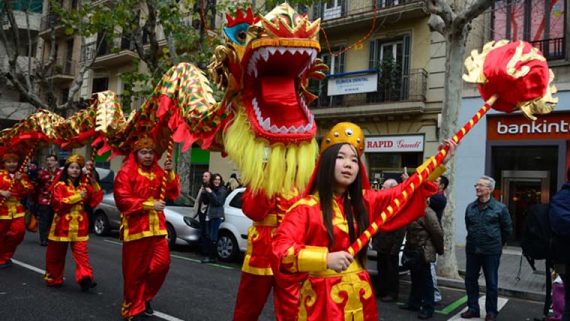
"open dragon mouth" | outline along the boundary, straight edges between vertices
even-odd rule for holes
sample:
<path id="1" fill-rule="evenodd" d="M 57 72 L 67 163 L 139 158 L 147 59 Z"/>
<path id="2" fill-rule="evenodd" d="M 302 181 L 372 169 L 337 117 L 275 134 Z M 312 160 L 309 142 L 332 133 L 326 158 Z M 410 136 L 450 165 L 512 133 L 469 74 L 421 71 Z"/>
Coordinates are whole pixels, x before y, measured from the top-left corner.
<path id="1" fill-rule="evenodd" d="M 285 47 L 268 46 L 254 49 L 247 63 L 247 71 L 244 78 L 245 102 L 249 120 L 253 125 L 256 133 L 272 141 L 280 141 L 285 142 L 295 139 L 308 140 L 314 136 L 316 129 L 313 115 L 310 111 L 301 88 L 301 80 L 315 62 L 317 55 L 317 49 L 308 47 Z"/>

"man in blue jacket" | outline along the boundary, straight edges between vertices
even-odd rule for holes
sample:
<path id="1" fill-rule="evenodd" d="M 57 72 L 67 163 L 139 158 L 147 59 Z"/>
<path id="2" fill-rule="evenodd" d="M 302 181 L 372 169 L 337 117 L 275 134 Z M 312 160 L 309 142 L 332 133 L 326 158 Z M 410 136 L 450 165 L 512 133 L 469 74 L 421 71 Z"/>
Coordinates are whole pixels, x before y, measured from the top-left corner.
<path id="1" fill-rule="evenodd" d="M 467 205 L 465 216 L 465 223 L 467 231 L 466 250 L 466 270 L 465 283 L 468 300 L 468 310 L 461 314 L 461 318 L 480 318 L 479 303 L 479 287 L 478 283 L 479 273 L 482 267 L 485 276 L 486 290 L 486 313 L 485 321 L 495 321 L 498 313 L 497 307 L 498 295 L 498 271 L 502 249 L 512 232 L 512 223 L 510 215 L 506 206 L 493 198 L 492 193 L 495 187 L 495 180 L 488 176 L 482 176 L 475 185 L 477 200 Z"/>

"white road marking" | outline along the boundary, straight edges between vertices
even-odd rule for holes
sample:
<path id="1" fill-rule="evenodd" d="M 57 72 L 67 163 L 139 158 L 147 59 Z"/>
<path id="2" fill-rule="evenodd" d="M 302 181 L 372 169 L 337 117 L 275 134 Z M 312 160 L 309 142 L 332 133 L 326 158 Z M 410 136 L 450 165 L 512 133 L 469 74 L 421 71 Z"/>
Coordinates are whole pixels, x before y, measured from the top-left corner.
<path id="1" fill-rule="evenodd" d="M 113 240 L 104 239 L 105 242 L 111 243 L 117 245 L 122 245 L 122 244 L 121 242 L 111 241 Z"/>
<path id="2" fill-rule="evenodd" d="M 12 258 L 13 263 L 14 263 L 28 269 L 43 275 L 45 274 L 45 270 L 40 269 L 36 267 L 29 265 L 20 261 L 16 260 Z"/>
<path id="3" fill-rule="evenodd" d="M 161 312 L 155 310 L 153 314 L 153 316 L 155 316 L 162 319 L 170 321 L 185 321 L 182 319 L 176 318 L 176 317 L 165 314 Z"/>
<path id="4" fill-rule="evenodd" d="M 479 318 L 464 319 L 460 317 L 460 314 L 466 311 L 467 311 L 467 307 L 466 307 L 458 313 L 448 320 L 449 321 L 473 321 L 484 320 L 486 315 L 485 308 L 485 296 L 481 296 L 479 299 L 479 305 L 481 313 Z M 499 312 L 505 306 L 509 299 L 501 297 L 498 298 L 497 308 Z"/>
<path id="5" fill-rule="evenodd" d="M 45 274 L 45 270 L 44 270 L 22 262 L 12 258 L 13 263 L 40 274 L 44 275 Z M 155 310 L 153 316 L 169 321 L 185 321 L 182 319 L 180 319 L 170 315 Z M 108 242 L 115 243 L 117 242 L 109 241 Z"/>

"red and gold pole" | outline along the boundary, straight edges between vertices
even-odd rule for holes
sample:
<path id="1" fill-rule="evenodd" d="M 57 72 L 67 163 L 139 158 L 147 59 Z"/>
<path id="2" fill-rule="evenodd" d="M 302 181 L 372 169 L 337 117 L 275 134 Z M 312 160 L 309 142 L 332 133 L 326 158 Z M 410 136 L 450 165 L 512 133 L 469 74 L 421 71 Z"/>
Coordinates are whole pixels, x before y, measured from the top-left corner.
<path id="1" fill-rule="evenodd" d="M 348 251 L 352 256 L 360 251 L 378 231 L 380 226 L 396 214 L 399 209 L 405 205 L 418 187 L 424 182 L 433 170 L 441 164 L 450 147 L 446 145 L 435 156 L 430 164 L 419 173 L 411 178 L 412 181 L 406 183 L 408 184 L 401 194 L 394 198 L 390 204 L 382 212 L 369 226 L 359 238 L 349 247 Z M 491 108 L 498 96 L 493 96 L 487 100 L 485 104 L 452 138 L 455 143 L 459 143 L 463 138 Z"/>
<path id="2" fill-rule="evenodd" d="M 160 194 L 160 200 L 164 202 L 166 195 L 166 185 L 169 174 L 170 176 L 170 171 L 166 172 L 165 170 L 165 175 L 164 175 L 161 183 Z M 174 143 L 173 139 L 171 138 L 168 145 L 167 149 L 166 162 L 172 161 L 172 155 L 173 151 Z"/>

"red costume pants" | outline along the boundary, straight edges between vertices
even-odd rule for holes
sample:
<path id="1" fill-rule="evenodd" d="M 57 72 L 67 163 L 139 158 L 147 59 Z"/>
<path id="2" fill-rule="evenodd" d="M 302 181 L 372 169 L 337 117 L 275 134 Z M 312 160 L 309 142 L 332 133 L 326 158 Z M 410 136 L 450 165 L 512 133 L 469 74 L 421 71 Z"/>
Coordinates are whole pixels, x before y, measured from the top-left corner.
<path id="1" fill-rule="evenodd" d="M 297 320 L 299 291 L 300 285 L 296 281 L 288 284 L 282 284 L 285 282 L 276 282 L 275 276 L 266 276 L 258 275 L 242 272 L 234 313 L 233 321 L 256 321 L 261 313 L 271 289 L 273 286 L 274 305 L 276 320 L 281 321 Z"/>
<path id="2" fill-rule="evenodd" d="M 44 278 L 48 285 L 55 285 L 62 284 L 65 264 L 65 261 L 68 245 L 71 247 L 73 257 L 76 264 L 75 275 L 76 282 L 78 283 L 85 278 L 90 278 L 93 282 L 93 272 L 89 262 L 87 241 L 69 242 L 50 241 L 49 240 L 46 255 L 46 274 Z"/>
<path id="3" fill-rule="evenodd" d="M 0 264 L 4 264 L 12 258 L 15 251 L 17 247 L 22 241 L 24 237 L 25 231 L 25 226 L 24 217 L 17 218 L 8 220 L 0 220 Z"/>
<path id="4" fill-rule="evenodd" d="M 122 316 L 126 318 L 140 314 L 145 310 L 145 303 L 151 300 L 157 294 L 165 279 L 169 269 L 170 261 L 169 251 L 167 241 L 164 236 L 153 236 L 123 243 L 122 258 L 122 264 L 124 283 L 124 299 L 122 307 Z"/>

